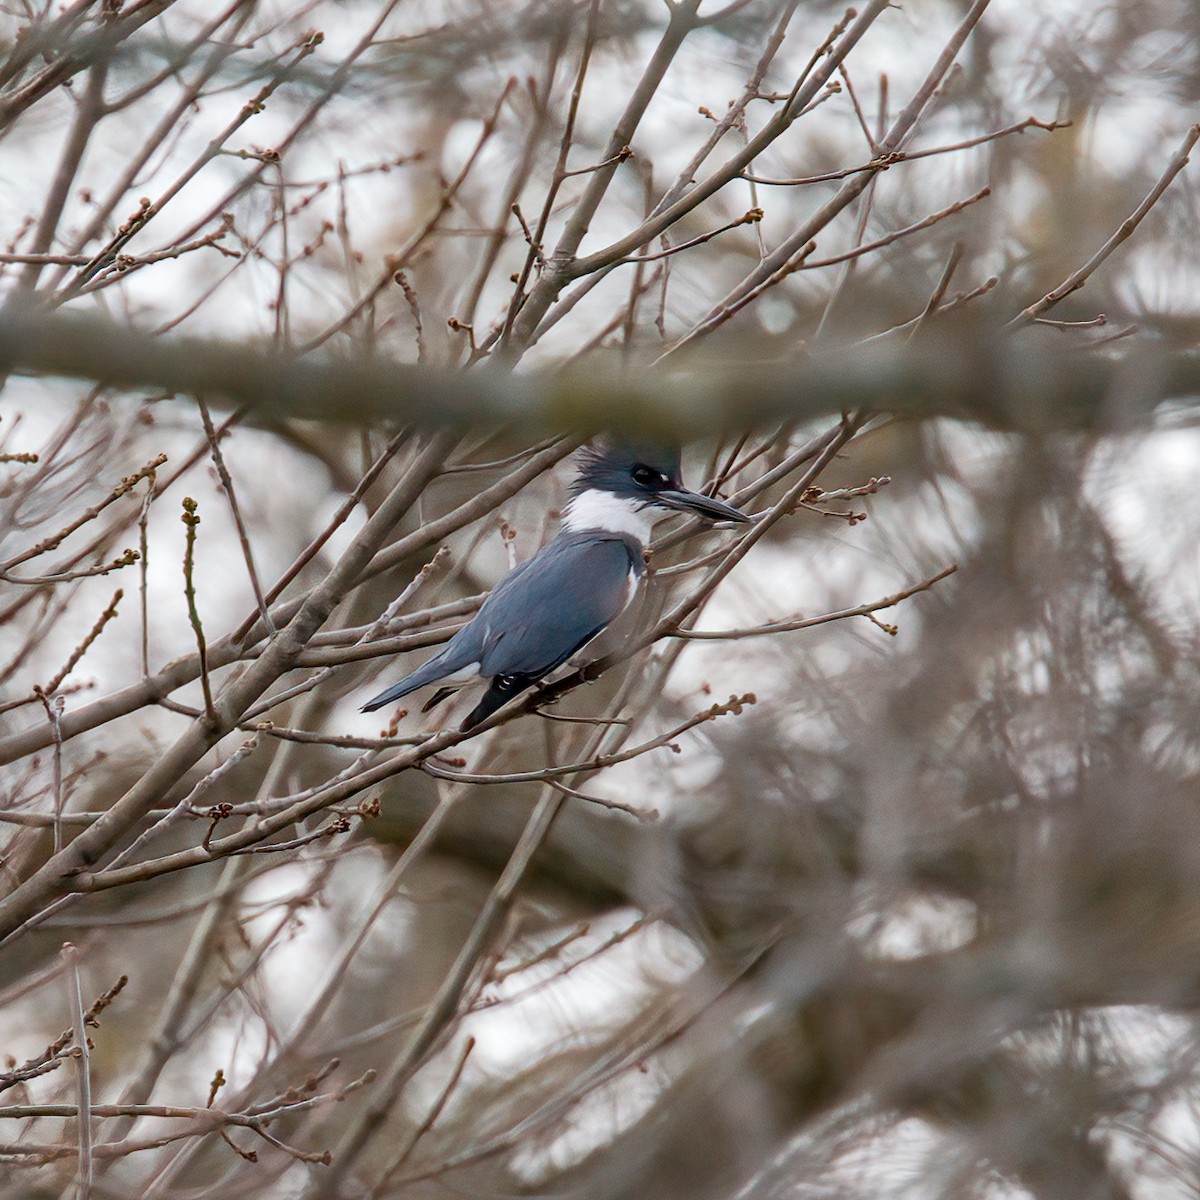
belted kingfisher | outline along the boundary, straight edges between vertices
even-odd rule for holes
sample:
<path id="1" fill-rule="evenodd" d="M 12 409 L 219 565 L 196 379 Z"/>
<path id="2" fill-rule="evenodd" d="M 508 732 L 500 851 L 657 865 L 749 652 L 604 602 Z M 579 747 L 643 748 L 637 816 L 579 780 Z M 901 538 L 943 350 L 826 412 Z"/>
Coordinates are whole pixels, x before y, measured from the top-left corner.
<path id="1" fill-rule="evenodd" d="M 558 667 L 604 630 L 629 604 L 645 571 L 644 554 L 654 520 L 670 511 L 690 512 L 715 521 L 749 522 L 750 518 L 729 504 L 685 489 L 682 483 L 678 450 L 616 445 L 585 447 L 577 453 L 578 472 L 558 535 L 533 556 L 513 569 L 489 594 L 474 617 L 430 661 L 362 706 L 362 712 L 374 711 L 434 681 L 457 685 L 480 677 L 490 686 L 460 727 L 469 730 Z M 427 711 L 457 688 L 441 687 L 423 708 Z"/>

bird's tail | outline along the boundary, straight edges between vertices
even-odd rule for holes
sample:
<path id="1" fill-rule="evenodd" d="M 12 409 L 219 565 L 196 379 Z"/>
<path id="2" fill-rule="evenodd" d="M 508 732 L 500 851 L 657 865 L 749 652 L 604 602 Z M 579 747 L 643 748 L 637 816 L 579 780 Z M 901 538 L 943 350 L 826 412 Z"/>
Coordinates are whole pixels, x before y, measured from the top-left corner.
<path id="1" fill-rule="evenodd" d="M 468 665 L 470 658 L 470 646 L 456 645 L 453 638 L 442 652 L 427 661 L 415 671 L 373 698 L 361 707 L 361 712 L 373 712 L 411 693 L 428 684 L 438 681 Z"/>
<path id="2" fill-rule="evenodd" d="M 414 676 L 411 675 L 374 697 L 361 707 L 360 711 L 366 713 L 375 711 L 408 694 L 418 688 L 422 683 L 412 683 Z"/>

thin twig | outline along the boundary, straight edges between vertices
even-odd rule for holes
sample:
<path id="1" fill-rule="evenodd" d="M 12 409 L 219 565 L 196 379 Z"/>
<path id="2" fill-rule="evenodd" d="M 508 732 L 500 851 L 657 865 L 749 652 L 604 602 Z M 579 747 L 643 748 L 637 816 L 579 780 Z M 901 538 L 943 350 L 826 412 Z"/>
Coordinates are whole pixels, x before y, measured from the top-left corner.
<path id="1" fill-rule="evenodd" d="M 53 827 L 53 841 L 55 852 L 60 851 L 64 845 L 63 830 L 63 811 L 64 801 L 62 759 L 62 718 L 64 707 L 64 698 L 60 695 L 50 697 L 35 687 L 35 694 L 42 703 L 51 726 L 53 742 L 53 800 L 54 804 Z"/>
<path id="2" fill-rule="evenodd" d="M 196 401 L 210 449 L 210 453 L 228 503 L 234 522 L 247 571 L 262 621 L 269 634 L 275 631 L 255 566 L 252 549 L 233 485 L 220 444 L 220 440 L 215 429 L 206 402 L 198 395 Z"/>
<path id="3" fill-rule="evenodd" d="M 167 461 L 166 455 L 160 454 L 132 475 L 124 477 L 116 487 L 99 503 L 89 508 L 54 534 L 43 539 L 34 546 L 10 559 L 0 567 L 0 571 L 7 572 L 16 566 L 57 548 L 65 539 L 84 525 L 93 520 L 108 507 L 130 491 L 143 478 L 148 478 L 160 466 Z"/>
<path id="4" fill-rule="evenodd" d="M 1121 244 L 1131 236 L 1143 219 L 1158 201 L 1174 179 L 1189 162 L 1191 151 L 1200 137 L 1200 124 L 1194 124 L 1189 129 L 1182 143 L 1154 185 L 1136 208 L 1111 236 L 1083 265 L 1073 272 L 1059 285 L 1013 318 L 1006 328 L 1012 329 L 1026 325 L 1069 295 L 1083 287 L 1089 278 Z"/>
<path id="5" fill-rule="evenodd" d="M 77 1187 L 76 1200 L 90 1200 L 93 1169 L 92 1144 L 92 1112 L 90 1066 L 90 1049 L 82 1000 L 82 986 L 80 977 L 78 952 L 72 943 L 67 942 L 62 945 L 62 956 L 68 967 L 68 979 L 75 1045 L 71 1053 L 76 1058 L 79 1096 L 77 1113 L 78 1145 Z"/>
<path id="6" fill-rule="evenodd" d="M 1005 128 L 950 144 L 918 150 L 892 150 L 879 154 L 867 163 L 858 166 L 806 177 L 792 178 L 770 178 L 743 171 L 741 177 L 756 184 L 767 186 L 796 187 L 841 180 L 860 173 L 885 170 L 894 165 L 916 161 L 933 156 L 953 153 L 984 144 L 1033 128 L 1050 132 L 1070 127 L 1072 122 L 1065 120 L 1044 121 L 1032 116 Z"/>
<path id="7" fill-rule="evenodd" d="M 99 636 L 107 624 L 116 616 L 119 603 L 123 596 L 123 589 L 117 589 L 114 593 L 111 601 L 81 642 L 74 649 L 61 669 L 42 689 L 46 695 L 53 695 Z"/>
<path id="8" fill-rule="evenodd" d="M 201 681 L 207 718 L 213 723 L 217 721 L 209 677 L 207 646 L 202 624 L 196 606 L 196 594 L 194 580 L 194 551 L 196 528 L 201 521 L 197 513 L 198 503 L 190 497 L 185 497 L 182 503 L 183 511 L 181 519 L 186 529 L 185 551 L 183 565 L 186 599 L 189 617 L 197 641 Z"/>
<path id="9" fill-rule="evenodd" d="M 611 265 L 616 266 L 634 263 L 640 264 L 652 262 L 673 256 L 679 253 L 708 242 L 725 232 L 735 229 L 747 224 L 758 224 L 763 219 L 764 213 L 761 208 L 752 208 L 741 217 L 706 233 L 657 253 L 636 255 L 618 260 Z"/>
<path id="10" fill-rule="evenodd" d="M 802 270 L 815 270 L 851 261 L 878 250 L 914 233 L 921 231 L 941 221 L 990 196 L 991 188 L 986 186 L 972 195 L 930 215 L 915 223 L 893 232 L 875 241 L 858 246 L 843 253 L 819 260 L 806 259 L 797 269 Z"/>
<path id="11" fill-rule="evenodd" d="M 735 640 L 803 629 L 858 616 L 870 616 L 874 613 L 892 607 L 913 596 L 929 589 L 958 570 L 956 563 L 919 583 L 874 602 L 809 618 L 797 617 L 756 626 L 717 631 L 687 630 L 679 629 L 667 635 L 671 637 L 692 640 Z"/>
<path id="12" fill-rule="evenodd" d="M 374 1200 L 385 1192 L 394 1176 L 407 1162 L 420 1141 L 433 1127 L 457 1087 L 476 1044 L 475 1037 L 467 1036 L 458 1054 L 446 1082 L 437 1095 L 426 1116 L 399 1154 L 382 1173 L 369 1195 L 369 1200 Z"/>

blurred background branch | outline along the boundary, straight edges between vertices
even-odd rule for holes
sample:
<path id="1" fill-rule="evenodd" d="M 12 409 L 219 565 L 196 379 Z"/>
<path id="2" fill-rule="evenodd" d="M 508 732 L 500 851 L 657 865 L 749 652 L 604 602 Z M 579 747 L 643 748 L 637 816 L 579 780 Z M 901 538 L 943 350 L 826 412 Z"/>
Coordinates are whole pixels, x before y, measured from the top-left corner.
<path id="1" fill-rule="evenodd" d="M 109 387 L 157 389 L 237 403 L 264 418 L 306 420 L 372 427 L 393 423 L 434 428 L 502 427 L 530 438 L 550 432 L 601 432 L 681 438 L 710 436 L 733 426 L 752 429 L 855 411 L 918 418 L 942 416 L 976 420 L 998 429 L 1030 432 L 1127 430 L 1149 425 L 1165 402 L 1184 420 L 1200 400 L 1200 353 L 1163 344 L 1124 346 L 1102 355 L 1083 356 L 1069 345 L 1015 339 L 973 320 L 948 320 L 918 344 L 898 342 L 860 346 L 835 354 L 776 365 L 744 343 L 741 362 L 677 359 L 668 375 L 630 377 L 616 361 L 515 374 L 389 361 L 337 361 L 214 339 L 160 338 L 100 320 L 0 311 L 0 368 L 78 379 Z"/>

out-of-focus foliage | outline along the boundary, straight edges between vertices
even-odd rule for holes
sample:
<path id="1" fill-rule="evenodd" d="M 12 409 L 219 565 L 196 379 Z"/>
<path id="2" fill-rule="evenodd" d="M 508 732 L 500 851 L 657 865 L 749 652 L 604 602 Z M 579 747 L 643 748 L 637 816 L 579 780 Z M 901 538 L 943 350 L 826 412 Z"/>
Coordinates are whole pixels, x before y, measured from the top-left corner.
<path id="1" fill-rule="evenodd" d="M 464 707 L 364 718 L 357 705 L 448 637 L 497 578 L 553 534 L 569 476 L 570 434 L 531 447 L 503 432 L 369 428 L 231 407 L 223 395 L 165 395 L 14 373 L 4 379 L 0 433 L 0 1197 L 480 1196 L 1151 1198 L 1193 1195 L 1200 1167 L 1197 983 L 1200 877 L 1196 436 L 1185 405 L 1128 429 L 1128 365 L 1196 341 L 1197 213 L 1189 171 L 1200 29 L 1191 3 L 865 2 L 858 13 L 786 1 L 566 2 L 81 3 L 10 6 L 0 20 L 0 280 L 10 314 L 101 316 L 163 336 L 216 335 L 305 366 L 379 359 L 499 379 L 537 368 L 699 381 L 707 369 L 840 363 L 890 340 L 931 355 L 958 328 L 1071 364 L 1112 360 L 1115 385 L 1087 434 L 1007 434 L 954 420 L 866 418 L 730 432 L 687 450 L 686 472 L 757 514 L 747 532 L 665 526 L 638 610 L 595 651 L 605 669 L 537 716 L 526 701 L 476 737 L 455 731 Z"/>

